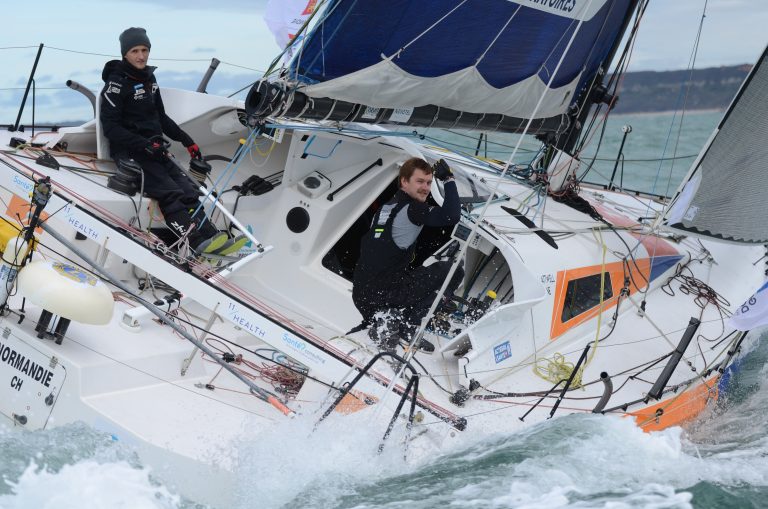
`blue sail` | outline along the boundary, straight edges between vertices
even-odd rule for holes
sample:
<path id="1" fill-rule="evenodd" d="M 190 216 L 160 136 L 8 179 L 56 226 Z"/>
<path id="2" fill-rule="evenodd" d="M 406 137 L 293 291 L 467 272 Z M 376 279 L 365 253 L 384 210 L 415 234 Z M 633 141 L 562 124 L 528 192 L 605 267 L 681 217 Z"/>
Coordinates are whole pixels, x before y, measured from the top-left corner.
<path id="1" fill-rule="evenodd" d="M 314 28 L 291 66 L 291 78 L 303 84 L 302 91 L 311 97 L 323 97 L 386 108 L 405 108 L 432 105 L 473 113 L 496 113 L 519 118 L 545 118 L 565 113 L 587 80 L 593 77 L 621 34 L 624 21 L 635 4 L 633 0 L 472 0 L 461 2 L 440 0 L 332 0 L 324 12 L 325 16 Z"/>

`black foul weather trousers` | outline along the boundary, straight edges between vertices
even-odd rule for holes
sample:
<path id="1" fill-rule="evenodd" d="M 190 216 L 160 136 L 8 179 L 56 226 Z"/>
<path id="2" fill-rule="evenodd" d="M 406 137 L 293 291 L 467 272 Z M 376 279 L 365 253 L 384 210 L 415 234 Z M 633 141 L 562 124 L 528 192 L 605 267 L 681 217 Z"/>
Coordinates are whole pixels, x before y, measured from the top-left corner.
<path id="1" fill-rule="evenodd" d="M 376 281 L 361 285 L 357 284 L 353 289 L 353 301 L 366 322 L 371 322 L 374 314 L 379 311 L 396 310 L 401 313 L 406 324 L 413 326 L 419 325 L 431 306 L 450 269 L 452 261 L 440 261 L 427 266 L 421 266 L 395 274 L 388 275 L 387 281 Z M 463 279 L 464 271 L 460 265 L 454 274 L 446 290 L 445 295 L 452 295 Z"/>

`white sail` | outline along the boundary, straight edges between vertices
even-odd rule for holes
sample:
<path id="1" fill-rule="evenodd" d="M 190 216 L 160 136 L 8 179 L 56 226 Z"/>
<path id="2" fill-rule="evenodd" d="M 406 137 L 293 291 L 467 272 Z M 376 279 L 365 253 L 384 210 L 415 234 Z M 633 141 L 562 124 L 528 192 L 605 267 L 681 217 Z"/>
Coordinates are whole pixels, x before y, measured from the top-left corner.
<path id="1" fill-rule="evenodd" d="M 765 190 L 768 186 L 768 173 L 765 168 L 768 161 L 768 68 L 765 51 L 745 81 L 714 133 L 684 180 L 670 208 L 663 219 L 664 226 L 691 234 L 740 243 L 763 244 L 768 243 L 768 201 Z"/>

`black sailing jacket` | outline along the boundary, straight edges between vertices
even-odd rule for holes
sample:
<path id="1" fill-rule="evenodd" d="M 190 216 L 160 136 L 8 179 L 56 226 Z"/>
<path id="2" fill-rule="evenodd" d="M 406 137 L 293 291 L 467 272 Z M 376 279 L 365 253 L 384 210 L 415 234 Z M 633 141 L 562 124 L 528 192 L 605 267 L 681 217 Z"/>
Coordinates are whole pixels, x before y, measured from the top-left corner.
<path id="1" fill-rule="evenodd" d="M 148 66 L 140 71 L 125 61 L 113 60 L 106 63 L 102 75 L 105 85 L 101 93 L 100 118 L 103 130 L 110 143 L 110 150 L 113 157 L 120 153 L 141 152 L 148 144 L 149 138 L 165 134 L 172 139 L 180 142 L 185 146 L 193 145 L 193 141 L 165 112 L 158 85 L 154 75 L 155 67 Z"/>
<path id="2" fill-rule="evenodd" d="M 360 257 L 356 266 L 354 277 L 353 293 L 364 291 L 364 287 L 372 288 L 397 284 L 398 276 L 407 269 L 414 256 L 416 245 L 416 239 L 423 226 L 452 226 L 460 220 L 460 202 L 455 182 L 450 181 L 445 184 L 445 197 L 443 205 L 439 207 L 415 200 L 400 189 L 376 214 L 370 229 L 362 239 Z M 396 218 L 407 205 L 408 224 L 413 230 L 412 236 L 413 240 L 406 248 L 399 247 L 393 237 L 393 224 Z"/>

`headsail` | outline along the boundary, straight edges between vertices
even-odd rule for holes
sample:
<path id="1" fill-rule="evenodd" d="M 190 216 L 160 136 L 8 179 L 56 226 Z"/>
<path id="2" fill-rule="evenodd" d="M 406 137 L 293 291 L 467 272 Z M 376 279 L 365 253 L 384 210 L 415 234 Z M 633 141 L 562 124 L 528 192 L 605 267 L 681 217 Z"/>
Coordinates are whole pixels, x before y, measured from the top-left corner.
<path id="1" fill-rule="evenodd" d="M 283 48 L 289 45 L 297 36 L 301 30 L 304 24 L 317 6 L 317 0 L 270 0 L 266 8 L 264 19 L 268 27 L 273 34 L 278 45 Z M 289 48 L 285 55 L 286 61 L 290 60 L 292 53 Z"/>
<path id="2" fill-rule="evenodd" d="M 292 96 L 293 105 L 283 104 L 280 115 L 301 114 L 316 119 L 324 108 L 328 119 L 352 121 L 364 120 L 415 125 L 452 126 L 461 120 L 462 127 L 519 131 L 523 120 L 536 118 L 535 130 L 552 132 L 562 128 L 570 108 L 580 97 L 619 41 L 637 0 L 463 0 L 455 3 L 442 0 L 395 0 L 389 1 L 331 0 L 319 21 L 292 62 L 286 79 L 303 97 Z M 278 110 L 264 86 L 253 89 L 245 107 L 254 112 L 268 103 Z"/>
<path id="3" fill-rule="evenodd" d="M 702 151 L 686 177 L 662 223 L 667 227 L 698 235 L 734 242 L 753 244 L 768 244 L 768 192 L 768 177 L 766 171 L 768 160 L 768 67 L 766 48 L 744 83 L 716 129 L 708 144 Z"/>

